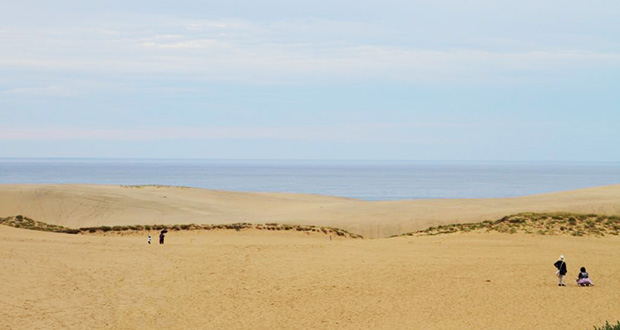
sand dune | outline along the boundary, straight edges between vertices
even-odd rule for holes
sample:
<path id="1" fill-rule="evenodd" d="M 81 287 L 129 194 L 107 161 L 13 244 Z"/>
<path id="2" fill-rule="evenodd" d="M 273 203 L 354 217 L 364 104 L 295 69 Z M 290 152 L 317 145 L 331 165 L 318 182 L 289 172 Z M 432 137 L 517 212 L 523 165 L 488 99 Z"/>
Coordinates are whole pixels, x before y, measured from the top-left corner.
<path id="1" fill-rule="evenodd" d="M 217 224 L 239 222 L 305 224 L 337 227 L 372 238 L 388 236 L 448 223 L 492 220 L 509 214 L 521 212 L 550 212 L 559 211 L 606 214 L 620 214 L 620 185 L 602 187 L 515 198 L 487 199 L 385 201 L 373 202 L 326 196 L 302 194 L 256 193 L 231 192 L 189 188 L 161 187 L 132 187 L 89 185 L 0 185 L 0 216 L 23 215 L 37 220 L 69 227 L 81 227 L 107 225 L 207 223 Z"/>
<path id="2" fill-rule="evenodd" d="M 176 232 L 169 234 L 166 245 L 147 245 L 144 236 L 98 236 L 45 233 L 0 226 L 0 280 L 0 328 L 13 329 L 416 329 L 586 329 L 619 319 L 620 297 L 618 237 L 593 238 L 475 233 L 373 240 L 328 240 L 326 236 L 252 231 Z M 570 278 L 575 277 L 579 266 L 587 266 L 596 286 L 591 288 L 557 287 L 552 264 L 561 253 L 566 254 Z"/>
<path id="3" fill-rule="evenodd" d="M 101 235 L 73 235 L 32 231 L 0 226 L 0 316 L 6 329 L 328 329 L 586 329 L 617 319 L 620 308 L 619 253 L 620 236 L 596 237 L 548 236 L 472 232 L 464 234 L 368 240 L 330 239 L 322 233 L 223 230 L 170 232 L 166 245 L 146 245 L 145 232 Z M 272 222 L 334 226 L 375 238 L 439 224 L 497 218 L 507 214 L 526 211 L 563 211 L 606 214 L 620 214 L 620 185 L 517 198 L 474 200 L 424 200 L 373 202 L 314 195 L 224 192 L 190 188 L 65 185 L 1 185 L 0 190 L 0 216 L 21 214 L 42 221 L 73 227 L 104 225 L 251 222 Z M 592 288 L 557 287 L 552 264 L 559 254 L 566 254 L 570 280 L 581 266 L 587 266 L 596 285 Z"/>

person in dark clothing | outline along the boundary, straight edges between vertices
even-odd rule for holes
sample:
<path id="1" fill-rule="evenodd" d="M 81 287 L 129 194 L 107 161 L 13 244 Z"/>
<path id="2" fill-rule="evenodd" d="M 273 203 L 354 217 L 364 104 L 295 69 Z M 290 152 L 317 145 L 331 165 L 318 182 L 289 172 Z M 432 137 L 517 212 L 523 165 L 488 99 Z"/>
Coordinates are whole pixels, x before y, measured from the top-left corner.
<path id="1" fill-rule="evenodd" d="M 161 233 L 160 231 L 159 238 L 159 244 L 164 244 L 164 241 L 165 235 L 163 231 Z"/>
<path id="2" fill-rule="evenodd" d="M 592 286 L 594 285 L 590 279 L 585 267 L 581 267 L 580 272 L 578 276 L 577 283 L 580 286 Z"/>
<path id="3" fill-rule="evenodd" d="M 590 277 L 589 276 L 585 268 L 586 267 L 581 267 L 580 270 L 580 272 L 578 276 L 578 279 L 586 278 Z"/>
<path id="4" fill-rule="evenodd" d="M 557 275 L 559 280 L 558 285 L 559 286 L 567 286 L 564 282 L 564 278 L 567 273 L 567 268 L 564 256 L 562 255 L 561 255 L 558 260 L 554 263 L 554 265 L 557 269 L 556 274 Z"/>

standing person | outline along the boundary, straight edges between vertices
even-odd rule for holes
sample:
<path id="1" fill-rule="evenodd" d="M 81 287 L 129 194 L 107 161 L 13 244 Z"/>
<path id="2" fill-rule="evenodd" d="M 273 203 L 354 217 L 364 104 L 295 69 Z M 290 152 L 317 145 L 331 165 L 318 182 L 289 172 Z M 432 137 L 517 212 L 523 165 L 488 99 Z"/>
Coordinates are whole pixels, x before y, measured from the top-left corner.
<path id="1" fill-rule="evenodd" d="M 147 242 L 150 246 L 152 238 L 152 237 L 153 236 L 149 235 L 147 237 Z"/>
<path id="2" fill-rule="evenodd" d="M 565 256 L 561 255 L 558 260 L 554 263 L 554 265 L 557 269 L 556 274 L 558 277 L 559 283 L 558 281 L 558 286 L 567 286 L 564 282 L 564 278 L 567 273 L 567 268 L 565 260 Z"/>
<path id="3" fill-rule="evenodd" d="M 164 244 L 165 233 L 167 233 L 167 230 L 165 229 L 161 231 L 159 235 L 159 244 Z"/>

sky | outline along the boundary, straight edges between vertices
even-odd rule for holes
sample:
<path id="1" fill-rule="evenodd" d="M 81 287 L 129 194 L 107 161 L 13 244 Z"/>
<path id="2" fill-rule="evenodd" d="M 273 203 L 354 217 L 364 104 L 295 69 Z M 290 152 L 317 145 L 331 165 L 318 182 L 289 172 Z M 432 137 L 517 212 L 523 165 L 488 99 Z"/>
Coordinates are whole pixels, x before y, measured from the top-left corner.
<path id="1" fill-rule="evenodd" d="M 263 1 L 234 0 L 220 1 L 148 1 L 6 0 L 0 2 L 0 157 L 197 158 L 224 159 L 366 159 L 510 161 L 620 161 L 620 1 L 526 0 L 519 1 L 457 0 L 367 1 L 363 0 Z"/>

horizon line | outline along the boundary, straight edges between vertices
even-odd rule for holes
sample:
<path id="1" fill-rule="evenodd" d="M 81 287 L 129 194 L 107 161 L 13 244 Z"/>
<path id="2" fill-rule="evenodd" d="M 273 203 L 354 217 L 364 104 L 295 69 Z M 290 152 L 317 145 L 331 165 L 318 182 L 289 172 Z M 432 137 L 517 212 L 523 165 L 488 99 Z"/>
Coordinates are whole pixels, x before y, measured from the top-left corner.
<path id="1" fill-rule="evenodd" d="M 529 160 L 486 160 L 464 159 L 370 159 L 348 158 L 339 159 L 329 158 L 209 158 L 167 157 L 0 157 L 0 160 L 162 160 L 160 161 L 173 160 L 204 161 L 338 161 L 389 162 L 488 162 L 496 162 L 519 163 L 527 162 L 542 163 L 550 163 L 554 162 L 561 163 L 620 163 L 620 160 Z"/>

